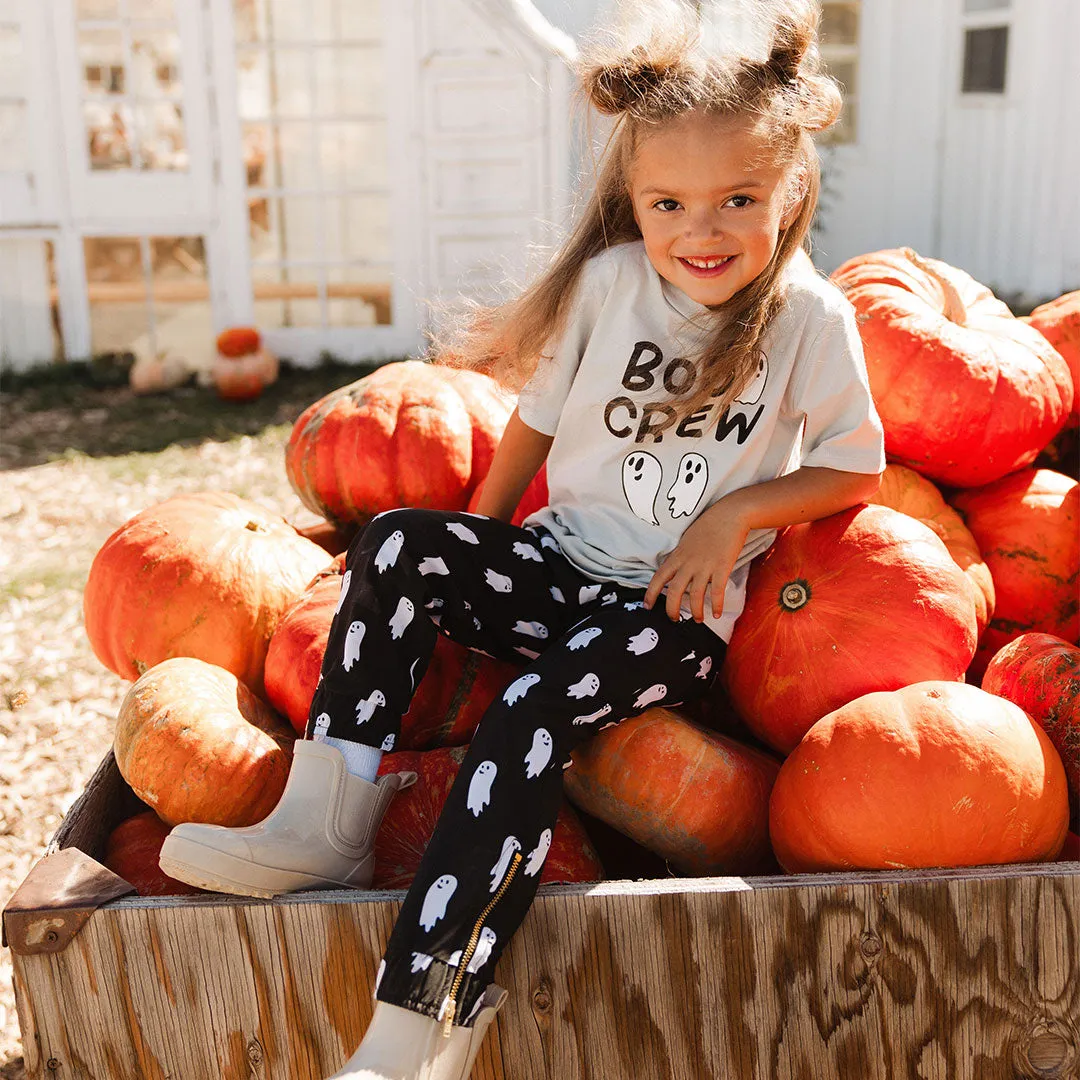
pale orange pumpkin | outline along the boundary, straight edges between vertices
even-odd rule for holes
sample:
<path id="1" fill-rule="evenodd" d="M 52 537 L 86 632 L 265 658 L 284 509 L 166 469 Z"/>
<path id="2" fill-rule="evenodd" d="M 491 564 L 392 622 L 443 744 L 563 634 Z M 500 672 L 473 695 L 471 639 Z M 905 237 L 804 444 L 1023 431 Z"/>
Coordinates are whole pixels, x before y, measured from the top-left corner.
<path id="1" fill-rule="evenodd" d="M 278 515 L 228 492 L 204 492 L 176 496 L 141 511 L 113 533 L 94 557 L 84 593 L 84 624 L 93 650 L 104 665 L 125 679 L 133 679 L 165 658 L 192 655 L 228 669 L 258 693 L 262 691 L 266 651 L 278 621 L 329 557 L 322 548 L 301 536 Z"/>
<path id="2" fill-rule="evenodd" d="M 265 387 L 276 381 L 279 373 L 278 359 L 263 345 L 259 331 L 251 327 L 226 329 L 217 339 L 217 354 L 211 370 L 211 377 L 220 397 L 226 400 L 247 401 L 258 397 Z"/>
<path id="3" fill-rule="evenodd" d="M 770 809 L 770 835 L 779 861 L 788 872 L 959 866 L 1053 860 L 1065 841 L 1069 818 L 1065 771 L 1060 758 L 1046 734 L 1015 704 L 961 682 L 925 681 L 893 691 L 864 695 L 819 720 L 785 761 L 773 788 Z"/>
<path id="4" fill-rule="evenodd" d="M 963 271 L 905 248 L 875 252 L 847 261 L 831 275 L 856 309 L 873 397 L 884 426 L 887 457 L 948 485 L 968 487 L 987 484 L 1030 462 L 1064 425 L 1073 403 L 1072 377 L 1063 358 L 1037 330 L 1014 317 L 1004 303 Z"/>
<path id="5" fill-rule="evenodd" d="M 176 657 L 152 667 L 133 684 L 121 704 L 114 733 L 114 753 L 119 770 L 135 794 L 171 826 L 184 822 L 204 822 L 232 827 L 257 823 L 275 807 L 284 789 L 290 766 L 293 734 L 278 716 L 229 671 L 193 658 Z"/>
<path id="6" fill-rule="evenodd" d="M 913 470 L 901 465 L 891 464 L 885 468 L 878 492 L 867 501 L 886 506 L 919 519 L 938 535 L 959 567 L 966 575 L 972 588 L 979 636 L 983 633 L 994 612 L 995 596 L 993 580 L 974 538 L 955 509 L 949 506 L 934 484 Z"/>

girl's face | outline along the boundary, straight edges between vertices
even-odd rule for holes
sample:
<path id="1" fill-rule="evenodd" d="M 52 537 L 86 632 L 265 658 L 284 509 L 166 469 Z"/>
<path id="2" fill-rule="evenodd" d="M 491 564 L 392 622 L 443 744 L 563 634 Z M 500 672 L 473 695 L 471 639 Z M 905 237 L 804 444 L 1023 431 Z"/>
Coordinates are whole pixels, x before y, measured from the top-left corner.
<path id="1" fill-rule="evenodd" d="M 781 232 L 797 217 L 799 206 L 784 207 L 789 185 L 787 172 L 774 162 L 774 156 L 750 122 L 738 119 L 719 119 L 692 113 L 650 131 L 637 148 L 629 177 L 635 219 L 641 231 L 648 256 L 659 274 L 701 305 L 721 305 L 760 274 L 769 263 Z"/>

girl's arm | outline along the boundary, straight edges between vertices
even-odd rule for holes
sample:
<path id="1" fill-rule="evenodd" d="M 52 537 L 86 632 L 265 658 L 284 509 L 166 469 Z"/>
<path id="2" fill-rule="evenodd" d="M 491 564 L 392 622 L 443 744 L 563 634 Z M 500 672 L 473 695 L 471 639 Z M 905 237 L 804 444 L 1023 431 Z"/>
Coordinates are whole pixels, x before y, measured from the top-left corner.
<path id="1" fill-rule="evenodd" d="M 643 602 L 650 609 L 666 586 L 666 613 L 677 622 L 683 594 L 687 592 L 694 618 L 700 622 L 704 617 L 704 598 L 708 589 L 714 615 L 722 610 L 726 583 L 751 529 L 782 527 L 825 517 L 867 500 L 879 489 L 880 475 L 847 472 L 828 468 L 803 466 L 790 474 L 732 492 L 711 505 L 684 533 L 679 543 L 660 564 L 649 585 Z"/>
<path id="2" fill-rule="evenodd" d="M 529 427 L 520 419 L 516 408 L 508 422 L 485 481 L 476 512 L 505 521 L 510 520 L 526 488 L 547 457 L 553 438 Z"/>

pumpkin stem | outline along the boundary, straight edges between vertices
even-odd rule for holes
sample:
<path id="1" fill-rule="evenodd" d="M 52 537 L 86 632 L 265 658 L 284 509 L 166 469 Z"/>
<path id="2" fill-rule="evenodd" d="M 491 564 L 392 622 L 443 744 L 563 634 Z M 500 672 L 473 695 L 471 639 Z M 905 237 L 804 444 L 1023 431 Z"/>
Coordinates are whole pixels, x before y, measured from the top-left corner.
<path id="1" fill-rule="evenodd" d="M 256 531 L 261 531 L 262 527 L 260 523 L 253 520 L 249 520 L 245 525 L 245 530 Z"/>
<path id="2" fill-rule="evenodd" d="M 927 260 L 918 255 L 913 249 L 905 248 L 905 254 L 909 260 L 938 283 L 944 295 L 945 306 L 943 313 L 946 318 L 959 325 L 966 325 L 966 307 L 958 291 L 951 281 L 940 272 Z"/>
<path id="3" fill-rule="evenodd" d="M 782 586 L 779 596 L 780 605 L 786 610 L 793 611 L 800 609 L 809 601 L 811 594 L 810 584 L 804 579 L 797 579 Z"/>

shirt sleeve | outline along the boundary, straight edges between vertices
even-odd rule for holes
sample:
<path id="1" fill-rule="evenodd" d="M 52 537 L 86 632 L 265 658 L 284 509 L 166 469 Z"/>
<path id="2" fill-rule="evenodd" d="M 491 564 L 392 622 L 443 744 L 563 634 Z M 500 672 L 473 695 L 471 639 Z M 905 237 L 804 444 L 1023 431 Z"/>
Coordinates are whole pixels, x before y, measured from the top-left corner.
<path id="1" fill-rule="evenodd" d="M 602 298 L 597 295 L 594 260 L 590 260 L 583 268 L 578 280 L 575 297 L 568 314 L 563 332 L 549 340 L 542 351 L 535 372 L 519 393 L 517 414 L 527 426 L 543 434 L 553 436 L 599 313 Z"/>
<path id="2" fill-rule="evenodd" d="M 805 416 L 801 458 L 801 465 L 865 473 L 880 473 L 885 467 L 883 428 L 872 398 L 862 347 L 853 309 L 846 301 L 826 313 L 824 325 L 802 357 L 794 378 L 789 407 L 795 415 Z"/>

